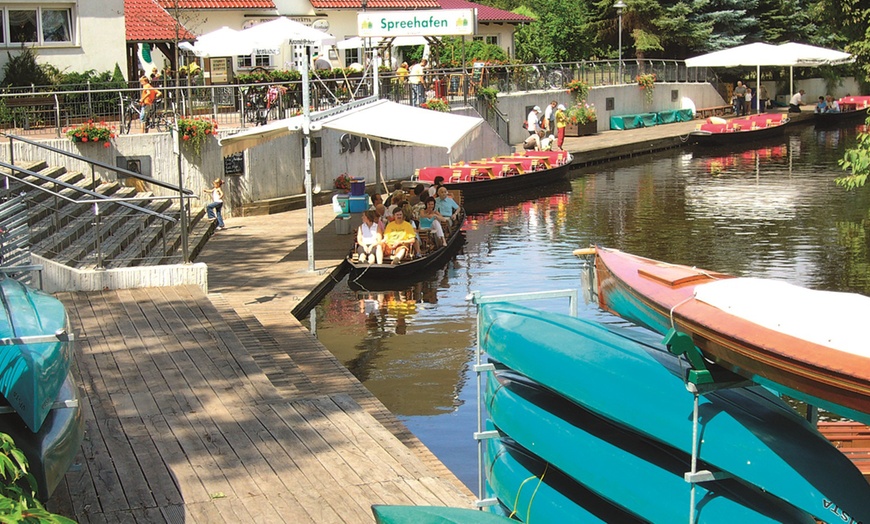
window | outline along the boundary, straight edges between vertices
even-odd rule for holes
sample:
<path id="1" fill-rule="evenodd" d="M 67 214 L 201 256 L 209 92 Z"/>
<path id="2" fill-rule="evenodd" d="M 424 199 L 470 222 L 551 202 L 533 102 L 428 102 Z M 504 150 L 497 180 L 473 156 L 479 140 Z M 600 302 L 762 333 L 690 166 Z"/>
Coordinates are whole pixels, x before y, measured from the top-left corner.
<path id="1" fill-rule="evenodd" d="M 237 67 L 243 69 L 247 68 L 260 67 L 270 68 L 272 65 L 271 55 L 243 55 L 237 57 Z"/>
<path id="2" fill-rule="evenodd" d="M 346 49 L 345 52 L 345 62 L 344 60 L 345 65 L 349 65 L 355 63 L 360 63 L 360 49 Z"/>
<path id="3" fill-rule="evenodd" d="M 483 41 L 487 44 L 498 45 L 498 35 L 484 35 L 480 36 L 474 36 L 473 39 L 475 41 Z"/>
<path id="4" fill-rule="evenodd" d="M 72 9 L 68 8 L 46 7 L 37 7 L 35 8 L 14 8 L 0 9 L 2 16 L 0 20 L 0 43 L 9 44 L 25 43 L 41 45 L 73 42 L 72 28 L 73 26 Z"/>

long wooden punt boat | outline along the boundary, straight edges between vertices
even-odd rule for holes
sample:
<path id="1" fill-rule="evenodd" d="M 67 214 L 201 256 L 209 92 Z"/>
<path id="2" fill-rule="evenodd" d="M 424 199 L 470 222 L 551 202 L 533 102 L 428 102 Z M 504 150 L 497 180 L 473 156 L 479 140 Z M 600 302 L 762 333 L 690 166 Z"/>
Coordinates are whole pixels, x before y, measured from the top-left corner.
<path id="1" fill-rule="evenodd" d="M 853 122 L 858 123 L 862 122 L 868 118 L 868 109 L 870 109 L 870 96 L 851 96 L 841 98 L 837 101 L 840 108 L 839 112 L 814 113 L 815 127 L 836 127 L 842 124 Z"/>
<path id="2" fill-rule="evenodd" d="M 8 276 L 0 275 L 0 301 L 4 307 L 0 317 L 0 392 L 31 431 L 39 431 L 53 404 L 67 375 L 72 357 L 72 345 L 67 315 L 62 303 L 54 297 L 29 287 Z"/>
<path id="3" fill-rule="evenodd" d="M 513 304 L 496 302 L 479 305 L 480 350 L 508 368 L 522 374 L 595 414 L 638 434 L 687 454 L 692 454 L 694 396 L 686 388 L 684 375 L 673 358 L 665 358 L 663 347 L 641 342 L 639 337 L 629 338 L 599 324 L 568 316 L 534 310 Z M 763 389 L 736 387 L 702 395 L 698 398 L 700 418 L 698 458 L 709 468 L 723 472 L 757 488 L 819 519 L 829 521 L 833 509 L 858 521 L 870 522 L 870 486 L 851 462 L 791 408 Z"/>
<path id="4" fill-rule="evenodd" d="M 487 439 L 484 451 L 484 462 L 489 496 L 497 498 L 508 514 L 512 513 L 523 522 L 540 522 L 598 524 L 610 523 L 639 524 L 645 521 L 602 499 L 563 473 L 554 465 L 548 463 L 506 436 Z M 490 421 L 486 421 L 486 430 L 498 430 Z M 490 511 L 498 511 L 500 507 L 490 507 Z M 526 421 L 531 424 L 537 421 Z"/>
<path id="5" fill-rule="evenodd" d="M 689 334 L 706 357 L 758 383 L 854 420 L 870 424 L 870 347 L 867 343 L 865 323 L 870 313 L 870 298 L 856 294 L 815 291 L 774 280 L 751 278 L 734 278 L 729 275 L 686 266 L 665 263 L 598 246 L 595 250 L 599 303 L 602 308 L 661 333 L 667 333 L 670 328 Z"/>
<path id="6" fill-rule="evenodd" d="M 356 249 L 356 242 L 347 257 L 347 262 L 350 266 L 350 281 L 362 283 L 364 288 L 369 289 L 364 282 L 380 280 L 412 279 L 425 276 L 428 271 L 443 266 L 464 242 L 465 236 L 462 226 L 465 220 L 465 211 L 460 208 L 460 213 L 453 226 L 447 234 L 445 247 L 440 246 L 438 242 L 423 242 L 422 246 L 423 251 L 422 256 L 416 257 L 397 264 L 391 264 L 389 260 L 385 260 L 383 264 L 370 264 L 357 260 L 354 256 Z"/>
<path id="7" fill-rule="evenodd" d="M 715 123 L 709 122 L 699 125 L 697 129 L 689 133 L 690 142 L 703 146 L 720 146 L 759 140 L 783 135 L 789 120 L 784 113 L 762 113 L 742 118 L 733 119 L 723 123 Z"/>
<path id="8" fill-rule="evenodd" d="M 38 432 L 34 433 L 13 413 L 0 414 L 0 431 L 11 436 L 17 446 L 28 459 L 29 470 L 36 480 L 38 497 L 42 500 L 47 500 L 53 492 L 73 463 L 78 452 L 84 433 L 83 420 L 78 395 L 78 389 L 69 371 L 60 390 L 55 404 Z"/>
<path id="9" fill-rule="evenodd" d="M 527 151 L 507 156 L 502 156 L 465 163 L 419 168 L 415 173 L 411 180 L 432 183 L 438 175 L 443 178 L 445 186 L 450 190 L 460 190 L 466 202 L 497 196 L 506 192 L 527 189 L 554 182 L 567 177 L 569 167 L 574 158 L 567 151 Z"/>
<path id="10" fill-rule="evenodd" d="M 592 491 L 626 510 L 651 522 L 679 522 L 688 520 L 692 486 L 683 477 L 691 468 L 690 456 L 651 440 L 595 415 L 563 397 L 519 374 L 504 369 L 491 376 L 486 389 L 486 404 L 491 420 L 505 434 Z M 734 479 L 724 479 L 717 482 L 698 484 L 693 522 L 700 524 L 747 522 L 772 524 L 782 522 L 815 524 L 815 518 L 781 500 L 765 494 Z M 650 409 L 668 410 L 667 406 L 646 406 Z M 705 434 L 705 438 L 727 438 L 727 436 Z M 674 416 L 684 416 L 686 411 L 682 407 Z M 743 456 L 743 460 L 754 460 L 754 456 Z M 626 476 L 626 472 L 632 472 L 630 481 Z"/>

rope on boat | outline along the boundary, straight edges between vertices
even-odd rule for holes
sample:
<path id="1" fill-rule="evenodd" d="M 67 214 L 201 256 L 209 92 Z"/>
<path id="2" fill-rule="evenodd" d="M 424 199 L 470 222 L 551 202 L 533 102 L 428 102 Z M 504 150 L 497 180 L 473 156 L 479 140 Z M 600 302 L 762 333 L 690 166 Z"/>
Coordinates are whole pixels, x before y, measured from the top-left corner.
<path id="1" fill-rule="evenodd" d="M 672 307 L 669 312 L 669 316 L 671 328 L 676 330 L 674 319 L 674 312 L 676 308 L 692 300 L 694 300 L 694 296 L 691 296 L 678 303 L 673 306 Z"/>

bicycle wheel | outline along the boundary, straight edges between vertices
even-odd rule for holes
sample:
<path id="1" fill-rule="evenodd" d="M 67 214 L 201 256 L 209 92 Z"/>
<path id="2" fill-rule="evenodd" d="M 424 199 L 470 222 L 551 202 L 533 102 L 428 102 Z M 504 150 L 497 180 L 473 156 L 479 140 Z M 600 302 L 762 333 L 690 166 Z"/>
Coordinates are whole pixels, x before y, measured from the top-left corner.
<path id="1" fill-rule="evenodd" d="M 163 132 L 168 132 L 173 126 L 175 120 L 175 116 L 173 112 L 163 112 L 155 118 L 155 126 L 158 131 Z"/>
<path id="2" fill-rule="evenodd" d="M 540 72 L 537 67 L 533 66 L 528 66 L 524 68 L 523 73 L 524 80 L 526 90 L 531 90 L 540 89 L 542 86 L 541 76 Z"/>
<path id="3" fill-rule="evenodd" d="M 132 106 L 128 106 L 124 113 L 123 121 L 121 123 L 122 130 L 124 134 L 130 134 L 132 123 L 134 119 L 138 120 L 139 115 Z"/>
<path id="4" fill-rule="evenodd" d="M 560 70 L 552 70 L 547 73 L 547 84 L 550 89 L 562 89 L 565 84 L 565 77 L 564 73 Z"/>

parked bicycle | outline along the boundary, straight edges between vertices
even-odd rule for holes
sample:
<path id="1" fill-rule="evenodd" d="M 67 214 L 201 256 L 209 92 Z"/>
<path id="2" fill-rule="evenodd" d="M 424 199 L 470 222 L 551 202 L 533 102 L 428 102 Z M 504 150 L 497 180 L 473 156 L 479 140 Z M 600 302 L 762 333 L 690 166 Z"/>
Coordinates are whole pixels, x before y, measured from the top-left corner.
<path id="1" fill-rule="evenodd" d="M 548 89 L 553 90 L 558 89 L 562 89 L 570 76 L 560 67 L 555 65 L 538 64 L 526 66 L 523 71 L 523 75 L 529 89 Z"/>
<path id="2" fill-rule="evenodd" d="M 176 118 L 175 111 L 164 109 L 153 109 L 145 122 L 145 130 L 154 129 L 161 132 L 169 131 L 173 126 Z M 142 115 L 146 108 L 141 105 L 139 101 L 125 96 L 123 99 L 124 104 L 123 115 L 121 126 L 123 133 L 129 134 L 132 127 L 133 122 L 141 120 Z M 156 101 L 155 106 L 160 103 Z"/>

